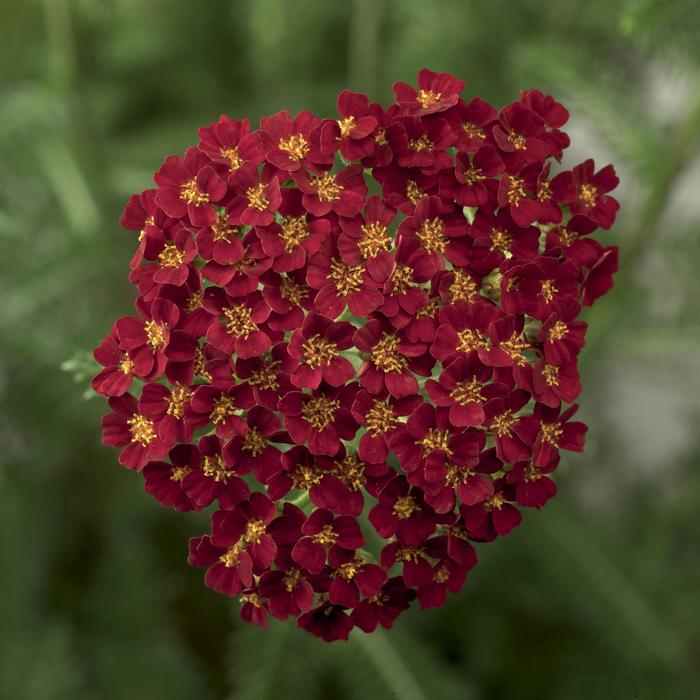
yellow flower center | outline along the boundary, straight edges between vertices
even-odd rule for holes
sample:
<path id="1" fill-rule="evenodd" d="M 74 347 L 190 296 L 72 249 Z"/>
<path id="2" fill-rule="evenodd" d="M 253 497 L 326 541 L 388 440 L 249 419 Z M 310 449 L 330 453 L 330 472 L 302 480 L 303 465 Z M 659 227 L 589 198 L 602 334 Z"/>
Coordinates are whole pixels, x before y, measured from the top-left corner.
<path id="1" fill-rule="evenodd" d="M 469 381 L 465 380 L 457 383 L 455 387 L 449 394 L 458 404 L 463 406 L 470 403 L 482 403 L 484 397 L 481 392 L 481 383 L 474 377 Z"/>
<path id="2" fill-rule="evenodd" d="M 130 432 L 132 442 L 137 443 L 145 447 L 158 437 L 157 436 L 153 422 L 140 414 L 136 413 L 126 421 Z"/>
<path id="3" fill-rule="evenodd" d="M 550 303 L 558 292 L 557 288 L 554 285 L 554 281 L 550 279 L 542 281 L 540 293 L 543 298 L 545 302 Z"/>
<path id="4" fill-rule="evenodd" d="M 362 235 L 358 242 L 358 247 L 362 256 L 365 260 L 375 257 L 380 252 L 385 251 L 389 251 L 391 246 L 391 238 L 386 227 L 376 222 L 372 222 L 361 226 Z"/>
<path id="5" fill-rule="evenodd" d="M 489 427 L 492 432 L 499 438 L 508 437 L 512 437 L 512 429 L 518 420 L 510 411 L 506 411 L 494 417 Z"/>
<path id="6" fill-rule="evenodd" d="M 154 352 L 165 346 L 166 342 L 165 337 L 165 333 L 166 329 L 164 325 L 160 324 L 153 320 L 149 320 L 143 327 L 147 337 L 147 343 Z"/>
<path id="7" fill-rule="evenodd" d="M 559 440 L 563 434 L 563 430 L 560 423 L 556 422 L 554 423 L 542 423 L 540 427 L 542 436 L 542 441 L 552 445 L 552 446 L 557 447 L 559 443 Z"/>
<path id="8" fill-rule="evenodd" d="M 349 136 L 351 132 L 356 126 L 356 119 L 352 116 L 348 116 L 348 117 L 338 120 L 337 121 L 340 131 L 341 138 L 345 138 Z"/>
<path id="9" fill-rule="evenodd" d="M 159 253 L 158 258 L 160 265 L 164 267 L 179 267 L 184 261 L 185 256 L 184 252 L 180 251 L 175 243 L 170 241 L 165 243 L 163 250 Z"/>
<path id="10" fill-rule="evenodd" d="M 199 205 L 207 203 L 209 200 L 209 195 L 205 192 L 203 192 L 199 189 L 195 179 L 191 179 L 180 186 L 180 198 L 189 204 Z"/>
<path id="11" fill-rule="evenodd" d="M 542 372 L 546 385 L 551 387 L 560 385 L 559 384 L 558 376 L 559 372 L 559 367 L 554 365 L 545 364 L 543 368 Z"/>
<path id="12" fill-rule="evenodd" d="M 523 135 L 519 134 L 512 130 L 510 130 L 507 135 L 507 139 L 510 144 L 517 150 L 521 150 L 525 149 L 526 145 L 526 139 Z"/>
<path id="13" fill-rule="evenodd" d="M 236 408 L 231 398 L 225 395 L 222 395 L 213 401 L 213 408 L 210 414 L 210 419 L 214 425 L 218 425 L 223 422 L 228 418 L 241 413 L 240 409 Z"/>
<path id="14" fill-rule="evenodd" d="M 337 259 L 332 259 L 330 265 L 330 269 L 327 277 L 333 282 L 336 288 L 336 293 L 341 297 L 346 297 L 353 293 L 357 292 L 361 289 L 363 277 L 363 269 L 362 265 L 350 266 Z"/>
<path id="15" fill-rule="evenodd" d="M 229 164 L 229 168 L 231 172 L 235 172 L 243 163 L 243 159 L 239 155 L 236 147 L 229 148 L 220 148 L 220 154 L 223 158 L 227 160 Z"/>
<path id="16" fill-rule="evenodd" d="M 296 569 L 291 569 L 283 578 L 283 584 L 287 592 L 292 592 L 299 584 L 302 579 L 302 575 L 300 570 Z"/>
<path id="17" fill-rule="evenodd" d="M 488 348 L 489 344 L 489 340 L 487 336 L 478 331 L 468 328 L 457 332 L 458 339 L 456 349 L 459 351 L 467 353 L 475 350 Z"/>
<path id="18" fill-rule="evenodd" d="M 338 535 L 330 524 L 326 524 L 328 525 L 324 525 L 320 532 L 312 537 L 313 541 L 323 546 L 331 545 L 335 543 L 337 539 Z"/>
<path id="19" fill-rule="evenodd" d="M 434 92 L 430 90 L 425 90 L 421 89 L 416 97 L 423 108 L 427 108 L 434 105 L 438 103 L 442 97 L 442 92 Z"/>
<path id="20" fill-rule="evenodd" d="M 522 339 L 515 331 L 509 340 L 503 341 L 499 344 L 499 348 L 505 352 L 515 363 L 520 366 L 524 365 L 527 361 L 523 352 L 531 347 L 529 344 Z"/>
<path id="21" fill-rule="evenodd" d="M 477 284 L 467 272 L 455 268 L 453 280 L 449 288 L 450 299 L 452 303 L 459 301 L 471 301 L 477 290 Z"/>
<path id="22" fill-rule="evenodd" d="M 334 358 L 338 356 L 338 351 L 336 345 L 317 333 L 309 338 L 303 343 L 302 347 L 304 354 L 302 362 L 311 368 L 316 369 L 322 366 L 328 365 Z"/>
<path id="23" fill-rule="evenodd" d="M 429 254 L 436 253 L 444 253 L 447 245 L 447 240 L 444 233 L 444 223 L 441 218 L 437 217 L 433 219 L 427 219 L 422 222 L 421 227 L 416 234 L 423 248 Z"/>
<path id="24" fill-rule="evenodd" d="M 279 291 L 282 298 L 290 302 L 290 304 L 297 307 L 301 307 L 303 300 L 309 296 L 309 288 L 305 285 L 298 284 L 290 278 L 285 276 L 281 280 Z"/>
<path id="25" fill-rule="evenodd" d="M 265 533 L 266 525 L 262 520 L 256 519 L 248 521 L 245 532 L 242 538 L 246 544 L 260 544 L 261 536 Z"/>
<path id="26" fill-rule="evenodd" d="M 547 337 L 550 342 L 555 341 L 560 341 L 567 335 L 568 331 L 568 327 L 566 323 L 560 320 L 558 320 L 549 328 L 548 332 Z"/>
<path id="27" fill-rule="evenodd" d="M 377 369 L 385 373 L 403 370 L 407 365 L 407 359 L 399 353 L 398 348 L 399 342 L 397 338 L 385 333 L 378 343 L 372 349 L 370 355 L 372 363 Z"/>
<path id="28" fill-rule="evenodd" d="M 265 361 L 260 369 L 253 372 L 249 380 L 250 383 L 263 389 L 270 390 L 276 390 L 279 386 L 278 373 L 281 362 L 277 360 L 270 359 Z"/>
<path id="29" fill-rule="evenodd" d="M 251 320 L 252 310 L 244 304 L 237 304 L 233 306 L 223 309 L 223 314 L 227 320 L 226 325 L 227 332 L 237 338 L 247 339 L 250 334 L 258 330 L 257 324 Z"/>
<path id="30" fill-rule="evenodd" d="M 462 131 L 470 138 L 485 138 L 485 134 L 482 128 L 481 128 L 472 122 L 462 122 L 461 127 Z"/>
<path id="31" fill-rule="evenodd" d="M 170 476 L 170 480 L 176 482 L 182 482 L 185 478 L 193 470 L 188 466 L 179 466 L 173 465 Z"/>
<path id="32" fill-rule="evenodd" d="M 579 197 L 586 205 L 590 207 L 595 206 L 597 193 L 597 188 L 590 184 L 584 184 L 580 186 L 579 193 Z"/>
<path id="33" fill-rule="evenodd" d="M 526 193 L 524 187 L 524 180 L 510 175 L 508 179 L 507 200 L 509 204 L 517 207 L 522 199 L 526 197 Z"/>
<path id="34" fill-rule="evenodd" d="M 367 431 L 372 437 L 376 437 L 394 429 L 399 422 L 399 418 L 396 415 L 391 405 L 386 401 L 381 401 L 374 398 L 372 407 L 368 412 L 365 419 L 365 424 Z"/>
<path id="35" fill-rule="evenodd" d="M 324 202 L 333 202 L 338 200 L 343 190 L 343 186 L 337 183 L 336 176 L 329 173 L 325 173 L 321 176 L 312 178 L 312 183 L 316 190 L 319 201 Z"/>
<path id="36" fill-rule="evenodd" d="M 219 557 L 218 561 L 223 564 L 227 568 L 231 568 L 238 565 L 240 558 L 240 554 L 242 549 L 241 544 L 237 542 L 226 550 L 226 552 Z"/>
<path id="37" fill-rule="evenodd" d="M 310 234 L 304 215 L 297 217 L 290 217 L 281 223 L 281 230 L 280 237 L 283 242 L 285 252 L 290 253 Z"/>
<path id="38" fill-rule="evenodd" d="M 194 392 L 189 387 L 178 385 L 172 390 L 168 401 L 168 405 L 166 411 L 167 414 L 179 420 L 183 418 L 184 414 L 184 404 L 190 400 Z"/>
<path id="39" fill-rule="evenodd" d="M 126 375 L 130 374 L 133 370 L 135 366 L 133 361 L 127 356 L 119 363 L 120 370 Z"/>
<path id="40" fill-rule="evenodd" d="M 490 234 L 491 242 L 490 251 L 496 250 L 502 253 L 505 253 L 509 251 L 510 246 L 513 242 L 512 236 L 505 231 L 494 228 L 493 227 Z"/>
<path id="41" fill-rule="evenodd" d="M 332 473 L 339 478 L 352 490 L 357 491 L 365 484 L 365 466 L 363 462 L 359 461 L 355 455 L 349 454 L 341 461 L 334 462 L 334 466 Z"/>
<path id="42" fill-rule="evenodd" d="M 448 430 L 441 430 L 434 428 L 429 428 L 426 436 L 417 442 L 421 447 L 424 458 L 434 451 L 441 451 L 448 455 L 453 453 L 449 446 L 450 434 Z"/>
<path id="43" fill-rule="evenodd" d="M 294 488 L 308 490 L 313 486 L 319 484 L 323 476 L 321 472 L 312 465 L 308 464 L 298 464 L 290 476 Z"/>
<path id="44" fill-rule="evenodd" d="M 432 150 L 434 147 L 434 145 L 424 133 L 417 139 L 410 139 L 408 144 L 410 149 L 416 152 L 420 152 L 426 150 Z"/>
<path id="45" fill-rule="evenodd" d="M 336 399 L 328 399 L 325 395 L 312 398 L 305 402 L 301 409 L 302 418 L 308 422 L 315 430 L 321 431 L 328 427 L 334 420 L 336 410 L 340 407 L 340 402 Z"/>
<path id="46" fill-rule="evenodd" d="M 411 517 L 416 512 L 420 511 L 420 507 L 416 502 L 413 496 L 407 495 L 397 499 L 392 508 L 393 514 L 401 520 L 405 520 Z"/>
<path id="47" fill-rule="evenodd" d="M 263 452 L 267 446 L 267 440 L 254 427 L 248 429 L 247 433 L 243 436 L 241 450 L 251 453 L 254 458 Z"/>
<path id="48" fill-rule="evenodd" d="M 230 476 L 232 476 L 234 472 L 228 469 L 223 459 L 220 455 L 215 455 L 211 456 L 207 455 L 203 459 L 202 468 L 203 474 L 209 478 L 213 478 L 215 482 L 226 484 Z"/>
<path id="49" fill-rule="evenodd" d="M 246 196 L 248 200 L 248 206 L 262 212 L 266 210 L 270 203 L 265 194 L 265 189 L 266 187 L 264 183 L 261 183 L 256 186 L 248 188 L 246 192 Z"/>
<path id="50" fill-rule="evenodd" d="M 309 153 L 310 149 L 308 142 L 300 132 L 296 134 L 292 134 L 288 139 L 281 138 L 278 144 L 278 148 L 288 153 L 290 160 L 296 162 L 304 158 Z"/>
<path id="51" fill-rule="evenodd" d="M 216 222 L 212 226 L 212 237 L 215 242 L 230 242 L 231 237 L 237 234 L 241 230 L 237 227 L 231 226 L 227 223 L 228 217 L 228 213 L 218 213 Z"/>
<path id="52" fill-rule="evenodd" d="M 414 180 L 408 180 L 406 184 L 406 195 L 410 202 L 415 206 L 426 194 L 417 184 Z"/>

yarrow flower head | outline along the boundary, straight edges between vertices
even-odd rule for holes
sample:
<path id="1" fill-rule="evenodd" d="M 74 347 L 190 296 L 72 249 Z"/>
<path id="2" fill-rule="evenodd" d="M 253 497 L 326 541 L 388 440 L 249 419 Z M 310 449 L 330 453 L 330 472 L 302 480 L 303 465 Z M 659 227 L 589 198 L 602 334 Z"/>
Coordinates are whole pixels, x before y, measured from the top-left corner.
<path id="1" fill-rule="evenodd" d="M 163 506 L 182 512 L 214 507 L 209 532 L 190 540 L 188 563 L 206 568 L 205 585 L 240 602 L 241 618 L 264 628 L 271 617 L 289 620 L 327 641 L 346 639 L 355 626 L 366 632 L 388 627 L 415 601 L 422 609 L 443 605 L 449 593 L 458 593 L 477 560 L 474 546 L 508 535 L 521 521 L 523 508 L 542 508 L 556 493 L 554 475 L 562 450 L 582 451 L 587 426 L 574 419 L 581 387 L 577 366 L 587 327 L 579 313 L 611 288 L 617 267 L 617 248 L 595 238 L 595 231 L 612 227 L 619 205 L 610 193 L 618 183 L 612 164 L 599 168 L 591 158 L 569 169 L 562 166 L 568 111 L 552 97 L 532 89 L 499 110 L 476 96 L 464 101 L 462 79 L 422 69 L 416 86 L 395 83 L 396 104 L 385 108 L 360 94 L 342 90 L 334 118 L 282 111 L 261 120 L 260 128 L 226 116 L 199 130 L 199 144 L 166 159 L 154 177 L 156 188 L 131 197 L 120 222 L 136 235 L 129 279 L 138 290 L 135 314 L 119 317 L 93 354 L 103 368 L 92 381 L 95 391 L 108 399 L 111 412 L 102 419 L 103 444 L 120 449 L 119 463 L 143 475 L 145 490 Z"/>

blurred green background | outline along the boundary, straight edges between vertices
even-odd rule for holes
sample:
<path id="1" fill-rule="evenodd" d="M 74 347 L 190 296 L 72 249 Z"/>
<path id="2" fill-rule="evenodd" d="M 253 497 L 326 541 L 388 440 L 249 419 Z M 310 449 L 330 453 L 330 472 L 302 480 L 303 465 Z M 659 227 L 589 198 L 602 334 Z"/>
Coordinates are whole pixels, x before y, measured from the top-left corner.
<path id="1" fill-rule="evenodd" d="M 0 698 L 17 700 L 350 698 L 559 700 L 698 697 L 700 645 L 700 360 L 700 235 L 700 4 L 695 0 L 561 0 L 349 0 L 342 2 L 303 0 L 1 0 L 0 16 Z M 334 114 L 335 96 L 344 86 L 388 102 L 393 80 L 413 81 L 422 66 L 451 71 L 467 80 L 467 92 L 503 105 L 528 86 L 551 92 L 571 109 L 569 167 L 590 155 L 601 165 L 613 161 L 621 177 L 621 215 L 602 241 L 620 243 L 623 267 L 614 290 L 587 315 L 592 327 L 583 357 L 584 417 L 591 426 L 586 454 L 566 457 L 559 473 L 560 496 L 540 514 L 528 510 L 522 527 L 496 546 L 479 548 L 480 560 L 463 593 L 443 609 L 405 614 L 391 634 L 353 635 L 350 642 L 327 645 L 289 625 L 273 624 L 267 633 L 238 623 L 238 605 L 204 588 L 201 572 L 185 565 L 187 537 L 207 530 L 206 518 L 167 512 L 143 493 L 140 477 L 117 466 L 116 453 L 99 446 L 100 399 L 84 400 L 83 354 L 98 343 L 116 316 L 130 312 L 134 295 L 126 280 L 134 238 L 117 227 L 126 196 L 147 186 L 164 156 L 196 141 L 196 128 L 226 114 L 254 119 L 285 107 Z"/>

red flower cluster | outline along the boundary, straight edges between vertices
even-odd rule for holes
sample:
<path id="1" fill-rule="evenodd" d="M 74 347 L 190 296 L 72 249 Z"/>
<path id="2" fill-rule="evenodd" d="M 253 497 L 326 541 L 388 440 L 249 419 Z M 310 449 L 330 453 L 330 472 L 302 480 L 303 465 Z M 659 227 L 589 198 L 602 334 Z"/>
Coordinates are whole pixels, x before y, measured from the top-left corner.
<path id="1" fill-rule="evenodd" d="M 120 464 L 142 473 L 148 494 L 179 512 L 214 507 L 210 533 L 190 540 L 189 563 L 206 568 L 205 584 L 242 602 L 241 617 L 264 627 L 269 616 L 288 618 L 327 641 L 346 638 L 354 625 L 367 632 L 391 623 L 415 598 L 423 609 L 444 604 L 447 593 L 459 591 L 476 560 L 472 542 L 491 542 L 520 524 L 520 507 L 541 508 L 557 491 L 551 477 L 562 450 L 582 451 L 586 426 L 573 420 L 581 387 L 576 364 L 587 330 L 578 313 L 610 289 L 617 266 L 617 247 L 601 245 L 590 234 L 611 227 L 619 204 L 608 194 L 619 182 L 611 165 L 597 171 L 591 159 L 567 171 L 557 166 L 570 139 L 562 130 L 569 113 L 551 97 L 530 89 L 499 111 L 479 98 L 461 99 L 463 80 L 422 69 L 417 88 L 396 83 L 396 104 L 387 108 L 346 90 L 338 97 L 338 119 L 322 119 L 304 111 L 293 117 L 286 111 L 262 119 L 259 131 L 225 116 L 199 132 L 200 142 L 182 157 L 169 156 L 155 176 L 156 188 L 130 198 L 120 223 L 139 234 L 129 279 L 139 290 L 135 315 L 118 319 L 94 355 L 104 368 L 92 382 L 113 410 L 102 419 L 104 445 L 120 448 Z"/>

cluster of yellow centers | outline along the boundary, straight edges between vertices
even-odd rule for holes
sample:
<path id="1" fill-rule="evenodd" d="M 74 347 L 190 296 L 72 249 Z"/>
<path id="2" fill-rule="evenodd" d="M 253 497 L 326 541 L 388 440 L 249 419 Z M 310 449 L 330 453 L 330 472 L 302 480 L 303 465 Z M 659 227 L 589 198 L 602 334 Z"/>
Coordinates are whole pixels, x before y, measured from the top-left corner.
<path id="1" fill-rule="evenodd" d="M 418 101 L 424 109 L 432 106 L 436 104 L 441 100 L 442 96 L 442 92 L 434 92 L 431 90 L 427 90 L 421 89 L 418 93 L 417 97 Z"/>
<path id="2" fill-rule="evenodd" d="M 370 355 L 372 364 L 379 370 L 385 373 L 396 371 L 401 371 L 407 367 L 407 358 L 399 352 L 398 348 L 399 340 L 394 336 L 384 333 L 382 337 L 372 349 Z"/>
<path id="3" fill-rule="evenodd" d="M 511 437 L 513 428 L 517 422 L 517 418 L 509 411 L 506 411 L 497 415 L 493 418 L 489 427 L 495 436 L 500 438 Z"/>
<path id="4" fill-rule="evenodd" d="M 353 579 L 357 573 L 361 570 L 365 563 L 360 559 L 356 558 L 351 561 L 342 564 L 331 574 L 335 577 L 340 577 L 349 581 Z"/>
<path id="5" fill-rule="evenodd" d="M 491 243 L 490 250 L 492 251 L 496 250 L 504 254 L 509 251 L 509 249 L 513 242 L 512 236 L 507 232 L 500 229 L 492 228 L 490 233 Z"/>
<path id="6" fill-rule="evenodd" d="M 182 419 L 184 415 L 184 405 L 192 398 L 193 390 L 188 387 L 181 385 L 177 385 L 172 390 L 168 402 L 166 413 L 176 419 Z"/>
<path id="7" fill-rule="evenodd" d="M 551 387 L 560 385 L 559 384 L 558 376 L 559 372 L 559 366 L 546 364 L 543 367 L 542 372 L 546 385 Z"/>
<path id="8" fill-rule="evenodd" d="M 484 130 L 477 125 L 472 122 L 462 122 L 461 127 L 462 131 L 470 138 L 485 138 L 485 134 Z"/>
<path id="9" fill-rule="evenodd" d="M 476 473 L 474 469 L 451 463 L 449 463 L 446 468 L 444 480 L 445 485 L 454 487 L 461 483 L 465 482 Z"/>
<path id="10" fill-rule="evenodd" d="M 406 495 L 398 498 L 392 506 L 392 511 L 395 516 L 402 520 L 405 520 L 409 518 L 416 512 L 420 511 L 420 507 L 417 503 L 414 497 L 410 495 Z"/>
<path id="11" fill-rule="evenodd" d="M 274 360 L 270 358 L 266 358 L 263 362 L 262 367 L 251 374 L 249 381 L 252 385 L 258 386 L 262 389 L 269 390 L 276 390 L 279 386 L 279 380 L 278 376 L 281 363 L 279 360 Z"/>
<path id="12" fill-rule="evenodd" d="M 294 488 L 308 490 L 313 486 L 318 484 L 322 481 L 323 474 L 315 465 L 311 464 L 299 463 L 295 467 L 290 476 Z"/>
<path id="13" fill-rule="evenodd" d="M 220 150 L 220 156 L 227 161 L 231 172 L 238 170 L 243 163 L 243 159 L 239 155 L 236 147 L 220 148 Z"/>
<path id="14" fill-rule="evenodd" d="M 127 375 L 131 373 L 134 369 L 135 365 L 133 361 L 127 356 L 125 356 L 118 365 L 123 374 Z"/>
<path id="15" fill-rule="evenodd" d="M 596 205 L 597 188 L 590 184 L 582 184 L 579 189 L 579 197 L 587 206 L 592 207 Z"/>
<path id="16" fill-rule="evenodd" d="M 210 202 L 208 193 L 200 191 L 196 179 L 191 179 L 180 186 L 180 198 L 189 204 L 200 205 Z"/>
<path id="17" fill-rule="evenodd" d="M 416 152 L 434 149 L 434 145 L 432 141 L 423 133 L 418 139 L 410 139 L 408 145 L 410 149 Z"/>
<path id="18" fill-rule="evenodd" d="M 166 332 L 166 327 L 153 320 L 150 320 L 144 324 L 144 330 L 146 334 L 147 342 L 148 346 L 155 352 L 159 349 L 165 346 L 166 342 L 165 334 Z"/>
<path id="19" fill-rule="evenodd" d="M 514 332 L 510 339 L 503 341 L 499 343 L 499 348 L 507 354 L 517 366 L 524 366 L 527 362 L 524 352 L 530 348 L 530 345 L 518 334 Z"/>
<path id="20" fill-rule="evenodd" d="M 190 467 L 186 465 L 173 465 L 171 469 L 170 480 L 179 483 L 183 481 L 192 471 Z"/>
<path id="21" fill-rule="evenodd" d="M 344 187 L 338 183 L 336 176 L 327 172 L 320 176 L 314 176 L 311 182 L 316 192 L 319 201 L 324 202 L 333 202 L 339 200 Z"/>
<path id="22" fill-rule="evenodd" d="M 335 413 L 341 403 L 336 399 L 330 399 L 322 395 L 311 398 L 304 403 L 301 408 L 301 412 L 302 418 L 312 426 L 316 431 L 321 431 L 328 427 L 335 419 Z"/>
<path id="23" fill-rule="evenodd" d="M 269 207 L 270 202 L 265 193 L 266 187 L 265 183 L 261 183 L 256 186 L 248 188 L 246 191 L 246 195 L 248 202 L 248 206 L 257 210 L 263 212 Z"/>
<path id="24" fill-rule="evenodd" d="M 550 303 L 558 292 L 558 289 L 554 285 L 554 281 L 550 279 L 544 279 L 541 284 L 540 294 L 546 303 Z"/>
<path id="25" fill-rule="evenodd" d="M 264 452 L 267 446 L 267 440 L 259 432 L 255 427 L 250 427 L 242 439 L 241 449 L 246 452 L 250 453 L 252 457 L 256 457 Z"/>
<path id="26" fill-rule="evenodd" d="M 255 332 L 258 328 L 257 324 L 252 321 L 252 310 L 244 304 L 238 304 L 223 309 L 223 314 L 226 319 L 226 328 L 228 333 L 238 339 L 247 339 L 251 333 Z"/>
<path id="27" fill-rule="evenodd" d="M 319 533 L 312 536 L 313 541 L 323 546 L 334 545 L 338 537 L 338 535 L 332 526 L 333 525 L 328 524 L 323 526 Z"/>
<path id="28" fill-rule="evenodd" d="M 467 353 L 480 349 L 487 349 L 490 344 L 489 338 L 479 331 L 469 328 L 467 328 L 457 332 L 457 341 L 456 350 Z"/>
<path id="29" fill-rule="evenodd" d="M 354 491 L 358 490 L 365 484 L 365 465 L 353 454 L 349 454 L 341 461 L 336 461 L 332 470 L 332 474 L 340 479 L 347 486 Z"/>
<path id="30" fill-rule="evenodd" d="M 163 267 L 179 267 L 184 262 L 185 256 L 184 252 L 180 250 L 174 242 L 169 241 L 164 244 L 163 250 L 158 255 L 159 264 Z"/>
<path id="31" fill-rule="evenodd" d="M 157 438 L 156 431 L 153 422 L 141 414 L 135 413 L 126 421 L 131 435 L 131 442 L 139 444 L 144 447 L 148 446 L 151 442 Z"/>
<path id="32" fill-rule="evenodd" d="M 310 147 L 305 137 L 300 133 L 290 135 L 288 139 L 280 138 L 278 144 L 278 148 L 288 154 L 290 160 L 297 162 L 305 157 L 310 152 Z"/>
<path id="33" fill-rule="evenodd" d="M 280 224 L 280 237 L 283 243 L 285 252 L 290 253 L 310 234 L 304 215 L 296 217 L 290 217 Z"/>
<path id="34" fill-rule="evenodd" d="M 391 281 L 394 293 L 398 295 L 403 294 L 411 287 L 417 286 L 413 279 L 413 271 L 409 266 L 398 263 L 392 274 Z"/>
<path id="35" fill-rule="evenodd" d="M 362 265 L 350 266 L 335 258 L 330 261 L 330 269 L 328 273 L 328 279 L 332 281 L 336 288 L 336 293 L 341 297 L 346 297 L 353 293 L 357 292 L 361 289 L 363 281 L 364 269 Z"/>
<path id="36" fill-rule="evenodd" d="M 524 150 L 526 147 L 526 138 L 521 134 L 519 134 L 513 130 L 510 130 L 507 134 L 507 138 L 508 142 L 512 145 L 514 149 L 519 150 Z"/>
<path id="37" fill-rule="evenodd" d="M 558 448 L 559 441 L 563 433 L 563 429 L 560 423 L 556 422 L 554 423 L 542 423 L 540 427 L 542 437 L 542 441 Z"/>
<path id="38" fill-rule="evenodd" d="M 303 300 L 309 296 L 309 290 L 306 285 L 298 284 L 292 279 L 286 276 L 281 278 L 279 292 L 281 297 L 289 302 L 292 306 L 301 307 Z"/>
<path id="39" fill-rule="evenodd" d="M 337 122 L 340 130 L 340 137 L 345 138 L 349 136 L 356 125 L 356 120 L 352 115 L 336 121 Z"/>
<path id="40" fill-rule="evenodd" d="M 416 205 L 422 198 L 426 196 L 426 192 L 419 187 L 417 183 L 413 180 L 409 179 L 406 184 L 406 196 L 413 205 Z"/>
<path id="41" fill-rule="evenodd" d="M 240 229 L 239 228 L 228 224 L 228 213 L 218 213 L 216 222 L 212 226 L 212 237 L 215 242 L 230 242 L 231 237 L 239 233 Z"/>
<path id="42" fill-rule="evenodd" d="M 421 227 L 417 230 L 416 235 L 422 246 L 428 254 L 437 253 L 444 253 L 447 245 L 447 239 L 444 232 L 444 223 L 441 218 L 437 217 L 436 218 L 423 220 Z"/>
<path id="43" fill-rule="evenodd" d="M 448 455 L 452 455 L 453 453 L 449 446 L 450 433 L 449 430 L 442 430 L 430 427 L 426 435 L 416 442 L 421 446 L 423 457 L 427 457 L 431 452 L 440 451 Z"/>
<path id="44" fill-rule="evenodd" d="M 524 179 L 513 176 L 508 176 L 508 187 L 506 195 L 509 204 L 517 207 L 522 199 L 526 197 L 526 193 L 524 187 Z"/>
<path id="45" fill-rule="evenodd" d="M 303 355 L 302 362 L 313 369 L 328 365 L 339 353 L 335 344 L 318 334 L 315 334 L 306 340 L 302 345 Z"/>
<path id="46" fill-rule="evenodd" d="M 567 335 L 568 331 L 568 327 L 566 323 L 558 319 L 549 329 L 547 334 L 547 338 L 549 342 L 556 341 L 560 341 Z"/>
<path id="47" fill-rule="evenodd" d="M 472 377 L 470 381 L 464 380 L 457 383 L 454 389 L 450 392 L 450 396 L 454 399 L 456 403 L 463 406 L 472 403 L 479 404 L 483 402 L 484 398 L 481 392 L 482 387 L 476 377 Z"/>
<path id="48" fill-rule="evenodd" d="M 452 304 L 458 301 L 471 301 L 477 292 L 477 284 L 468 272 L 459 269 L 455 269 L 453 279 L 449 288 L 450 300 Z"/>
<path id="49" fill-rule="evenodd" d="M 231 476 L 235 474 L 234 470 L 229 469 L 225 463 L 221 455 L 205 455 L 202 462 L 202 471 L 205 477 L 213 478 L 215 482 L 226 484 Z"/>
<path id="50" fill-rule="evenodd" d="M 386 227 L 378 222 L 374 221 L 361 226 L 361 237 L 358 242 L 358 248 L 364 260 L 373 258 L 383 251 L 389 251 L 391 247 L 391 238 Z"/>
<path id="51" fill-rule="evenodd" d="M 224 554 L 219 557 L 219 562 L 223 563 L 225 567 L 229 568 L 237 565 L 240 560 L 240 554 L 248 545 L 260 543 L 262 535 L 265 534 L 266 526 L 262 520 L 255 519 L 247 522 L 246 530 L 236 543 L 229 547 Z M 243 602 L 254 602 L 253 600 Z"/>
<path id="52" fill-rule="evenodd" d="M 368 432 L 371 437 L 376 437 L 392 430 L 398 425 L 399 419 L 392 407 L 388 402 L 375 399 L 372 406 L 365 417 L 365 426 Z"/>
<path id="53" fill-rule="evenodd" d="M 223 394 L 213 401 L 213 407 L 210 415 L 210 419 L 214 425 L 218 425 L 230 417 L 239 414 L 241 411 L 234 404 L 233 399 Z"/>
<path id="54" fill-rule="evenodd" d="M 475 183 L 486 179 L 486 177 L 481 169 L 474 166 L 470 164 L 470 166 L 463 171 L 463 176 L 466 184 L 472 187 Z"/>

